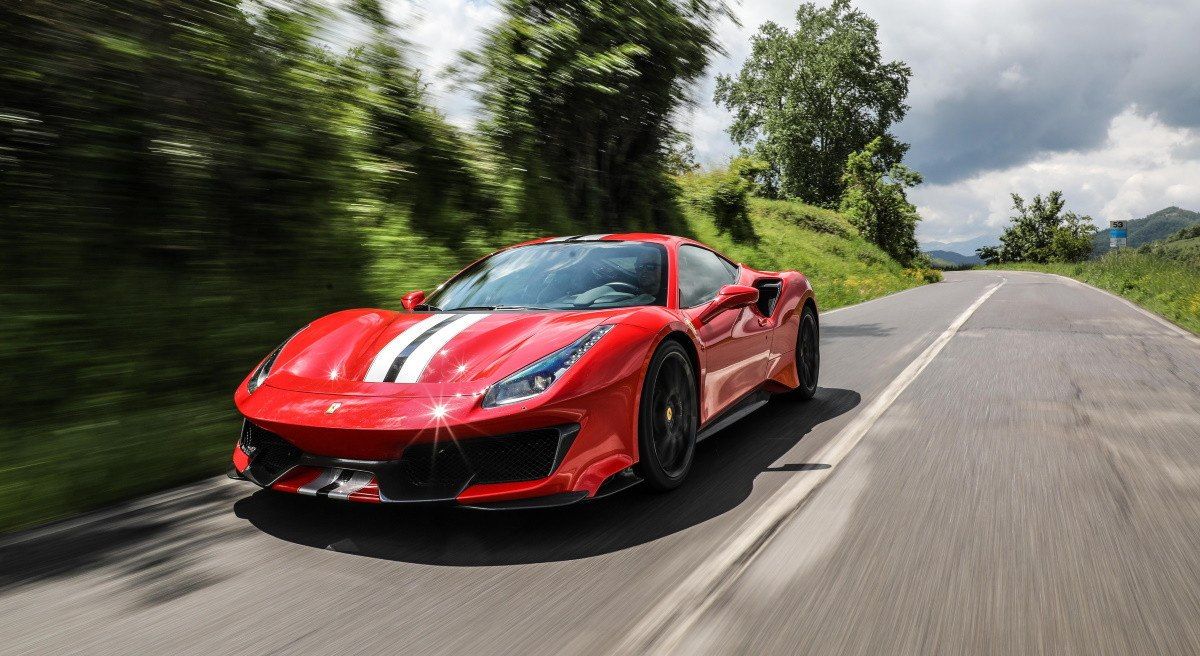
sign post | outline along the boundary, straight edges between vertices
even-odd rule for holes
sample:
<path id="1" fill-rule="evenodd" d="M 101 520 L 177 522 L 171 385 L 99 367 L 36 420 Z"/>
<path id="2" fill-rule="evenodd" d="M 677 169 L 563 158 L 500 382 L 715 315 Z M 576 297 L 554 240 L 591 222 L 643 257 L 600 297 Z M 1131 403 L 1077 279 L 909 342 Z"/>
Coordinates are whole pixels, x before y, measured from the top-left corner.
<path id="1" fill-rule="evenodd" d="M 1128 247 L 1126 221 L 1120 220 L 1114 220 L 1110 222 L 1109 232 L 1110 240 L 1110 250 L 1115 250 Z"/>

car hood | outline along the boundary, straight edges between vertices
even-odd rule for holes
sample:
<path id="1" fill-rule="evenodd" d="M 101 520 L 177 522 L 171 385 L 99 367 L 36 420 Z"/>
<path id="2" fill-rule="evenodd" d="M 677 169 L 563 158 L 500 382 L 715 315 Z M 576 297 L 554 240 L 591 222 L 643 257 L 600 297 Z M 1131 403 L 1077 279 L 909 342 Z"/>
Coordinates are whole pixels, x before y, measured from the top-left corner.
<path id="1" fill-rule="evenodd" d="M 481 393 L 487 386 L 576 340 L 597 325 L 619 321 L 630 309 L 577 312 L 469 312 L 399 313 L 382 310 L 356 310 L 331 315 L 311 324 L 291 339 L 278 356 L 264 385 L 287 390 L 346 395 L 399 396 L 437 396 Z"/>

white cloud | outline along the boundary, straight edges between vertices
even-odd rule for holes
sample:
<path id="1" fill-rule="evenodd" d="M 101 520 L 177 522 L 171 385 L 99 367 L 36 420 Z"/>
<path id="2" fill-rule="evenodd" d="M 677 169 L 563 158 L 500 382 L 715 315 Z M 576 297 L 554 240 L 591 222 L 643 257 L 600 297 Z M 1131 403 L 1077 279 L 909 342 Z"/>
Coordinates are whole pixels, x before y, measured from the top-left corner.
<path id="1" fill-rule="evenodd" d="M 1084 150 L 1044 154 L 1020 165 L 982 173 L 958 182 L 918 187 L 912 195 L 924 218 L 920 231 L 923 240 L 951 241 L 998 233 L 1010 217 L 1010 191 L 1028 197 L 1060 188 L 1065 194 L 1068 209 L 1091 216 L 1101 225 L 1109 220 L 1138 218 L 1167 206 L 1200 207 L 1200 159 L 1185 156 L 1200 149 L 1200 131 L 1166 126 L 1155 116 L 1142 115 L 1133 107 L 1110 119 L 1105 140 L 1097 147 Z"/>
<path id="2" fill-rule="evenodd" d="M 913 145 L 908 160 L 931 181 L 912 194 L 926 218 L 918 232 L 926 239 L 946 239 L 998 232 L 1009 216 L 1009 191 L 1030 195 L 1061 188 L 1071 208 L 1102 220 L 1136 217 L 1172 204 L 1200 209 L 1200 138 L 1200 84 L 1196 83 L 1195 63 L 1200 60 L 1200 14 L 1194 0 L 1158 0 L 1154 3 L 1083 0 L 906 0 L 857 0 L 856 5 L 879 23 L 884 57 L 908 62 L 914 71 L 909 100 L 912 110 L 896 131 Z M 465 91 L 452 89 L 440 70 L 462 49 L 476 45 L 483 30 L 497 21 L 500 13 L 489 0 L 387 0 L 394 17 L 402 21 L 437 102 L 456 125 L 470 126 L 476 106 Z M 731 120 L 728 112 L 711 102 L 715 75 L 736 72 L 749 53 L 749 38 L 767 19 L 790 27 L 799 1 L 745 0 L 731 3 L 742 25 L 722 21 L 718 35 L 729 54 L 714 58 L 708 76 L 695 88 L 695 106 L 680 115 L 681 127 L 693 134 L 698 158 L 707 165 L 719 165 L 736 151 L 725 131 Z"/>

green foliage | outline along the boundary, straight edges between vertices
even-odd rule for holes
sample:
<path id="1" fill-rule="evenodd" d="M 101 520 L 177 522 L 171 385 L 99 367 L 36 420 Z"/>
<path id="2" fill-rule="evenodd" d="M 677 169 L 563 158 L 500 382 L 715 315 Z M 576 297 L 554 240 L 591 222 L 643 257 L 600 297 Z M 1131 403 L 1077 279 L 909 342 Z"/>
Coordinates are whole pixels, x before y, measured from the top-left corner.
<path id="1" fill-rule="evenodd" d="M 1011 219 L 1011 224 L 1000 237 L 1001 246 L 978 249 L 977 254 L 990 264 L 1001 262 L 1076 262 L 1086 259 L 1091 252 L 1091 242 L 1094 229 L 1091 218 L 1086 216 L 1081 217 L 1072 212 L 1063 212 L 1065 201 L 1061 191 L 1051 191 L 1045 198 L 1038 194 L 1029 204 L 1018 194 L 1012 194 L 1013 206 L 1016 213 Z"/>
<path id="2" fill-rule="evenodd" d="M 751 243 L 757 240 L 753 224 L 749 217 L 750 192 L 753 186 L 750 181 L 731 170 L 714 172 L 704 177 L 705 191 L 699 205 L 711 216 L 718 233 L 722 235 L 728 234 L 733 241 L 739 243 Z"/>
<path id="3" fill-rule="evenodd" d="M 686 175 L 680 178 L 688 230 L 698 239 L 720 250 L 736 260 L 764 270 L 796 269 L 806 274 L 814 287 L 823 310 L 858 302 L 940 279 L 940 272 L 914 267 L 906 268 L 857 233 L 845 216 L 833 211 L 798 202 L 750 197 L 749 202 L 749 218 L 758 239 L 751 243 L 739 243 L 728 233 L 719 231 L 706 209 L 706 200 L 711 192 L 715 173 Z"/>
<path id="4" fill-rule="evenodd" d="M 481 49 L 466 56 L 488 117 L 486 132 L 495 150 L 513 163 L 508 169 L 519 191 L 517 213 L 532 225 L 545 225 L 549 208 L 586 227 L 607 230 L 656 228 L 670 230 L 680 225 L 668 169 L 668 152 L 674 139 L 673 115 L 687 99 L 687 88 L 702 76 L 711 53 L 716 50 L 714 22 L 728 12 L 722 1 L 629 0 L 622 2 L 594 0 L 505 0 L 500 4 L 505 18 L 489 32 Z"/>
<path id="5" fill-rule="evenodd" d="M 754 195 L 764 197 L 773 197 L 770 191 L 770 185 L 771 167 L 770 163 L 749 153 L 744 153 L 732 159 L 728 168 L 730 172 L 743 178 L 751 184 L 750 192 Z"/>
<path id="6" fill-rule="evenodd" d="M 1184 228 L 1166 238 L 1166 242 L 1174 242 L 1197 238 L 1200 238 L 1200 223 L 1197 223 Z"/>
<path id="7" fill-rule="evenodd" d="M 1053 229 L 1050 245 L 1051 260 L 1065 262 L 1077 262 L 1085 260 L 1089 257 L 1092 251 L 1092 236 L 1094 229 L 1090 217 L 1080 217 L 1072 212 L 1067 212 L 1063 217 L 1062 223 Z"/>
<path id="8" fill-rule="evenodd" d="M 1099 258 L 1076 263 L 1053 263 L 1041 264 L 1025 262 L 999 264 L 996 268 L 1050 272 L 1075 278 L 1124 297 L 1154 312 L 1195 333 L 1200 334 L 1200 262 L 1187 262 L 1160 255 L 1129 250 L 1123 250 L 1106 254 Z"/>
<path id="9" fill-rule="evenodd" d="M 321 4 L 296 1 L 252 3 L 218 0 L 176 3 L 117 0 L 106 3 L 9 3 L 0 7 L 0 229 L 0 364 L 7 373 L 0 396 L 0 446 L 6 455 L 0 507 L 0 530 L 34 518 L 49 518 L 221 470 L 238 423 L 228 395 L 253 363 L 304 322 L 326 312 L 357 305 L 392 304 L 404 289 L 433 281 L 482 248 L 475 224 L 496 228 L 490 189 L 471 166 L 466 143 L 421 101 L 419 82 L 384 29 L 359 51 L 337 56 L 318 44 L 330 17 Z M 453 251 L 412 235 L 414 230 L 455 242 Z M 362 15 L 379 14 L 377 1 L 362 0 Z"/>
<path id="10" fill-rule="evenodd" d="M 695 159 L 694 144 L 690 135 L 677 130 L 667 145 L 667 151 L 664 158 L 664 167 L 667 173 L 677 176 L 695 172 L 701 168 Z"/>
<path id="11" fill-rule="evenodd" d="M 1172 259 L 1200 269 L 1200 222 L 1184 228 L 1162 240 L 1143 245 L 1138 248 L 1138 252 Z"/>
<path id="12" fill-rule="evenodd" d="M 921 183 L 921 175 L 899 163 L 889 163 L 883 138 L 875 138 L 861 151 L 851 154 L 847 160 L 843 177 L 845 189 L 842 196 L 840 210 L 849 216 L 862 235 L 902 263 L 910 263 L 918 256 L 919 250 L 915 236 L 916 225 L 920 218 L 915 207 L 907 200 L 906 189 Z"/>
<path id="13" fill-rule="evenodd" d="M 735 112 L 730 134 L 736 143 L 752 145 L 755 154 L 772 165 L 764 188 L 770 197 L 791 197 L 830 207 L 838 205 L 843 191 L 843 168 L 852 153 L 863 150 L 874 139 L 888 136 L 889 128 L 904 117 L 911 69 L 901 61 L 883 62 L 874 21 L 844 0 L 835 0 L 827 9 L 808 2 L 799 7 L 793 31 L 767 21 L 752 39 L 751 53 L 736 77 L 721 75 L 717 80 L 715 100 Z M 888 167 L 900 161 L 908 146 L 887 137 L 881 151 Z"/>
<path id="14" fill-rule="evenodd" d="M 371 178 L 374 193 L 386 206 L 407 208 L 409 227 L 449 245 L 459 244 L 473 227 L 480 226 L 494 232 L 503 228 L 496 199 L 497 191 L 468 161 L 469 145 L 425 102 L 423 85 L 419 73 L 407 67 L 402 54 L 402 42 L 395 34 L 396 27 L 385 17 L 378 0 L 355 0 L 351 8 L 373 31 L 373 38 L 357 56 L 369 78 L 369 84 L 360 88 L 359 100 L 365 112 L 368 165 L 380 173 Z"/>

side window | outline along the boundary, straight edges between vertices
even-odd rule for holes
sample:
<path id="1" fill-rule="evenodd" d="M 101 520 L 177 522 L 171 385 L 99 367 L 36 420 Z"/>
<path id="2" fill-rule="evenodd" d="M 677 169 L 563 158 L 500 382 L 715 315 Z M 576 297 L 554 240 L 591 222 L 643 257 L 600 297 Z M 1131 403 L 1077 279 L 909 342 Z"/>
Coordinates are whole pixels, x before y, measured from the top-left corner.
<path id="1" fill-rule="evenodd" d="M 738 267 L 710 251 L 695 246 L 683 245 L 678 251 L 679 263 L 678 271 L 679 283 L 679 307 L 684 308 L 695 307 L 710 300 L 716 296 L 722 286 L 735 283 L 738 277 Z"/>

